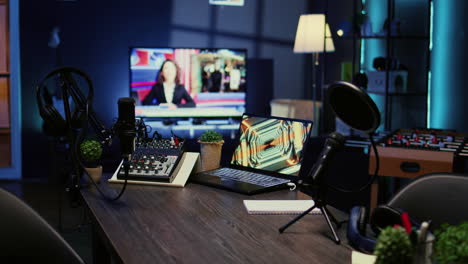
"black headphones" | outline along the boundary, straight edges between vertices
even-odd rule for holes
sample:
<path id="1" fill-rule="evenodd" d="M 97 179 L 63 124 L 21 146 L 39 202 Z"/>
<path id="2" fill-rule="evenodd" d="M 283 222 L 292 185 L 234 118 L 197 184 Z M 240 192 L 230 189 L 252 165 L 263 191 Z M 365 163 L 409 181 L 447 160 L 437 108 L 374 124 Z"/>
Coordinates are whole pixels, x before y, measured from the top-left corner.
<path id="1" fill-rule="evenodd" d="M 38 105 L 40 115 L 44 121 L 45 129 L 46 133 L 51 136 L 65 136 L 67 132 L 67 123 L 51 102 L 47 102 L 44 97 L 42 89 L 46 88 L 45 83 L 52 77 L 58 74 L 58 79 L 60 82 L 60 87 L 67 85 L 72 85 L 77 87 L 77 82 L 72 78 L 72 73 L 81 76 L 87 83 L 89 89 L 87 97 L 84 96 L 79 89 L 76 89 L 70 93 L 76 105 L 76 109 L 75 110 L 88 112 L 88 107 L 91 106 L 94 90 L 90 78 L 83 72 L 75 68 L 69 67 L 60 67 L 47 74 L 39 83 L 36 88 L 36 98 Z M 63 99 L 67 101 L 67 98 Z"/>
<path id="2" fill-rule="evenodd" d="M 367 211 L 365 207 L 356 206 L 351 209 L 347 233 L 347 236 L 350 244 L 357 249 L 369 253 L 373 253 L 377 239 L 366 236 L 367 222 Z M 369 223 L 372 230 L 375 234 L 376 238 L 382 229 L 388 226 L 392 226 L 396 224 L 403 226 L 401 219 L 402 210 L 385 205 L 381 205 L 374 209 L 369 218 Z M 410 219 L 414 227 L 420 224 Z"/>

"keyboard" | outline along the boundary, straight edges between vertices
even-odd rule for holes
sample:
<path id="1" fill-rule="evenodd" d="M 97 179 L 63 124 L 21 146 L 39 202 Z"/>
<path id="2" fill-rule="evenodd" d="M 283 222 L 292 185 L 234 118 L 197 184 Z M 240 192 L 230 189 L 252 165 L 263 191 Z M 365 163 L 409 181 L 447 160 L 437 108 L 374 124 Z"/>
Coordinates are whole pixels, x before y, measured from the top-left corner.
<path id="1" fill-rule="evenodd" d="M 230 168 L 221 168 L 216 170 L 209 173 L 210 175 L 226 179 L 228 179 L 240 182 L 244 182 L 265 187 L 269 187 L 286 183 L 290 182 L 290 180 L 269 176 L 262 174 L 241 170 Z"/>

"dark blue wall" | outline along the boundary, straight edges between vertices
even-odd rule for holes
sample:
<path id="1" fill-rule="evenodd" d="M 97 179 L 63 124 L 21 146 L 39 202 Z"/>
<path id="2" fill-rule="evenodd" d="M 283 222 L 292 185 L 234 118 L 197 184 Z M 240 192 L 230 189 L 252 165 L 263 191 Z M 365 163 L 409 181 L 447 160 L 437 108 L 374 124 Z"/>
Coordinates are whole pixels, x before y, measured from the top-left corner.
<path id="1" fill-rule="evenodd" d="M 23 156 L 23 177 L 40 177 L 39 173 L 47 174 L 49 163 L 50 151 L 47 144 L 47 139 L 42 132 L 42 121 L 38 113 L 34 95 L 34 87 L 40 79 L 56 65 L 56 52 L 47 45 L 51 29 L 55 26 L 59 26 L 61 30 L 60 36 L 62 41 L 60 49 L 63 65 L 69 65 L 80 69 L 88 74 L 92 80 L 95 88 L 95 97 L 94 106 L 98 115 L 107 126 L 111 125 L 117 110 L 117 99 L 128 95 L 128 47 L 132 45 L 154 44 L 164 46 L 169 44 L 169 28 L 171 9 L 171 1 L 118 1 L 100 1 L 82 0 L 74 2 L 51 1 L 22 1 L 20 10 L 21 30 L 22 98 Z"/>
<path id="2" fill-rule="evenodd" d="M 20 5 L 22 106 L 23 177 L 39 177 L 38 170 L 47 176 L 50 159 L 46 136 L 42 132 L 42 121 L 37 110 L 34 87 L 43 76 L 56 66 L 55 50 L 47 46 L 51 29 L 57 25 L 61 30 L 61 39 L 60 52 L 63 64 L 79 68 L 90 76 L 95 88 L 94 108 L 100 118 L 109 127 L 117 115 L 117 99 L 128 95 L 128 46 L 222 47 L 237 48 L 246 48 L 250 58 L 272 59 L 274 64 L 273 86 L 270 91 L 277 98 L 302 98 L 304 85 L 303 77 L 304 55 L 293 54 L 292 49 L 298 18 L 301 13 L 306 13 L 307 0 L 290 1 L 286 6 L 282 0 L 265 0 L 247 1 L 244 7 L 210 6 L 207 0 L 135 0 L 131 1 L 89 0 L 64 1 L 50 0 L 22 0 Z"/>

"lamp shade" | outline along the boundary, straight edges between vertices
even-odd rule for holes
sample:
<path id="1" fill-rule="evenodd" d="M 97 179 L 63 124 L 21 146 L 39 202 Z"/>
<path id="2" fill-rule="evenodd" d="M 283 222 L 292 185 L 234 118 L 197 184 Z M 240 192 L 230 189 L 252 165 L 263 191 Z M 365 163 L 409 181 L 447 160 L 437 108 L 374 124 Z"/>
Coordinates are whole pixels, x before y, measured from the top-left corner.
<path id="1" fill-rule="evenodd" d="M 328 52 L 333 52 L 335 49 L 331 36 L 331 32 L 329 26 L 325 21 L 325 15 L 321 14 L 308 14 L 304 15 L 301 15 L 299 21 L 297 29 L 294 47 L 294 53 L 301 53 Z"/>

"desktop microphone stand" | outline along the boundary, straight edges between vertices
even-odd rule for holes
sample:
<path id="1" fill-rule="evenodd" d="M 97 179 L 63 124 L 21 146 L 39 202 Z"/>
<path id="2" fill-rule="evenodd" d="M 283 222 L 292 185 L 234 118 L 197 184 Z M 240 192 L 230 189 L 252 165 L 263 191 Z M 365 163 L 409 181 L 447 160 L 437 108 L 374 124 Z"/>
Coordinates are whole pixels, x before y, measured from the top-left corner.
<path id="1" fill-rule="evenodd" d="M 301 191 L 312 197 L 311 193 L 315 193 L 314 205 L 305 211 L 300 215 L 296 217 L 285 225 L 278 229 L 281 234 L 290 226 L 316 208 L 319 208 L 327 223 L 327 224 L 333 235 L 333 239 L 336 244 L 340 244 L 340 240 L 330 220 L 332 220 L 336 225 L 339 230 L 341 225 L 336 219 L 330 211 L 328 210 L 326 201 L 324 199 L 324 191 L 323 191 L 326 187 L 322 186 L 320 187 L 315 185 L 313 186 L 308 184 L 302 183 L 297 183 L 301 185 L 300 187 Z"/>
<path id="2" fill-rule="evenodd" d="M 70 186 L 65 189 L 72 195 L 72 203 L 76 205 L 78 200 L 78 193 L 81 187 L 81 175 L 80 158 L 77 152 L 79 148 L 77 144 L 79 145 L 78 130 L 86 130 L 88 121 L 89 121 L 96 132 L 102 143 L 107 143 L 111 141 L 111 136 L 109 132 L 102 123 L 100 123 L 91 108 L 91 100 L 94 92 L 91 81 L 88 76 L 76 69 L 68 67 L 56 69 L 51 76 L 58 75 L 60 82 L 60 86 L 63 98 L 63 103 L 65 115 L 66 129 L 66 136 L 68 140 L 71 163 L 71 171 L 69 176 Z M 80 90 L 77 83 L 73 78 L 72 73 L 80 75 L 86 80 L 89 89 L 87 98 Z M 79 116 L 80 112 L 86 114 L 84 120 L 77 120 L 80 124 L 74 124 L 73 121 L 71 106 L 70 101 L 74 103 Z"/>
<path id="3" fill-rule="evenodd" d="M 67 132 L 66 132 L 69 143 L 69 147 L 71 162 L 71 171 L 69 180 L 71 181 L 71 186 L 66 188 L 68 192 L 70 192 L 72 196 L 72 203 L 76 205 L 78 198 L 78 194 L 80 187 L 80 179 L 79 158 L 76 152 L 76 135 L 72 126 L 72 118 L 71 109 L 69 101 L 70 91 L 70 87 L 64 82 L 61 86 L 62 91 L 65 114 L 65 119 L 67 128 Z"/>

